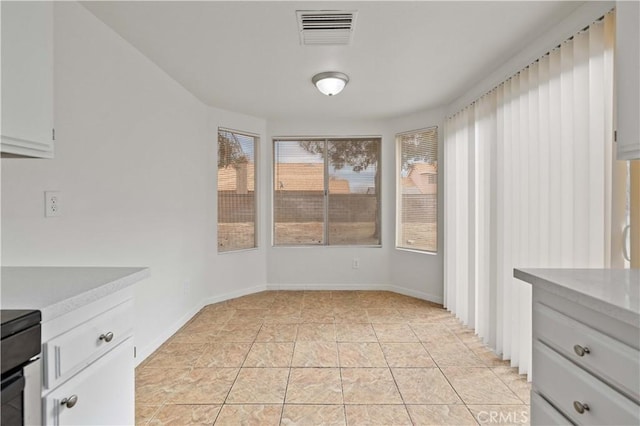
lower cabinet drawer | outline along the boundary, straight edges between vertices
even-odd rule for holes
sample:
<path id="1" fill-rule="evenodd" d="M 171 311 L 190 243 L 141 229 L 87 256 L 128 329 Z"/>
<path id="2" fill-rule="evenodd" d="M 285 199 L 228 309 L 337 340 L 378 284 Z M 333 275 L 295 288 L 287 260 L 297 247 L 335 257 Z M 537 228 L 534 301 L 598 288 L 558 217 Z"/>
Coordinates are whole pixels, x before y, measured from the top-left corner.
<path id="1" fill-rule="evenodd" d="M 534 339 L 540 340 L 585 369 L 594 373 L 621 390 L 637 401 L 640 401 L 640 352 L 635 349 L 557 311 L 537 301 L 533 308 L 533 319 Z"/>
<path id="2" fill-rule="evenodd" d="M 61 386 L 44 397 L 43 402 L 44 413 L 43 418 L 45 425 L 131 425 L 135 423 L 134 406 L 134 366 L 132 337 L 124 341 Z"/>
<path id="3" fill-rule="evenodd" d="M 45 367 L 43 380 L 46 389 L 52 389 L 60 383 L 79 371 L 104 353 L 132 335 L 133 329 L 133 300 L 129 300 L 112 308 L 82 324 L 50 340 L 43 345 L 43 351 Z"/>
<path id="4" fill-rule="evenodd" d="M 531 392 L 530 411 L 530 424 L 533 426 L 546 426 L 550 425 L 569 426 L 573 424 L 568 420 L 558 411 L 536 392 Z"/>
<path id="5" fill-rule="evenodd" d="M 587 425 L 640 425 L 640 407 L 632 401 L 587 372 L 571 362 L 540 341 L 534 339 L 533 346 L 533 358 L 534 390 L 548 400 L 570 420 L 576 424 Z"/>

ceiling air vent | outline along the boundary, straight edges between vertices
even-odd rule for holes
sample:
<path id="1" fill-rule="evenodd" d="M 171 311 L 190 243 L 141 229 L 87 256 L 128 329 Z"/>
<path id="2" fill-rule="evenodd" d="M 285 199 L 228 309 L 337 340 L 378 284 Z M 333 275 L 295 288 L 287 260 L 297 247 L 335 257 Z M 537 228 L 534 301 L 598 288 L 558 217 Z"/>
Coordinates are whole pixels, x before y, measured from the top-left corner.
<path id="1" fill-rule="evenodd" d="M 357 11 L 297 11 L 298 22 L 300 37 L 300 41 L 302 45 L 347 45 L 351 43 L 352 36 L 355 24 Z"/>

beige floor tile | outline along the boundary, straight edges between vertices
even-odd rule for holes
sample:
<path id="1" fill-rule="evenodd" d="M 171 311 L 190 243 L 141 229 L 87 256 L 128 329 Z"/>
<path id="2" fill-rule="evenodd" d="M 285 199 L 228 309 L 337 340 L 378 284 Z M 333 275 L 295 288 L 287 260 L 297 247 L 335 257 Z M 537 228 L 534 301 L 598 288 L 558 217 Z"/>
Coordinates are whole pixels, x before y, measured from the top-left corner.
<path id="1" fill-rule="evenodd" d="M 379 343 L 357 342 L 340 342 L 338 345 L 339 362 L 341 367 L 388 367 Z"/>
<path id="2" fill-rule="evenodd" d="M 466 404 L 484 405 L 489 404 L 521 404 L 520 399 L 487 367 L 444 367 L 442 371 L 458 394 Z"/>
<path id="3" fill-rule="evenodd" d="M 218 333 L 215 337 L 216 342 L 241 342 L 252 343 L 255 339 L 262 325 L 262 322 L 257 322 L 254 320 L 249 322 L 238 324 L 227 323 Z"/>
<path id="4" fill-rule="evenodd" d="M 220 405 L 164 405 L 152 419 L 149 423 L 151 425 L 212 425 L 220 410 Z"/>
<path id="5" fill-rule="evenodd" d="M 217 426 L 279 426 L 282 412 L 282 405 L 257 404 L 245 405 L 235 405 L 225 404 L 217 417 L 215 424 Z"/>
<path id="6" fill-rule="evenodd" d="M 420 341 L 426 344 L 431 344 L 435 346 L 446 343 L 462 343 L 449 329 L 446 325 L 437 323 L 411 323 L 409 324 Z"/>
<path id="7" fill-rule="evenodd" d="M 343 404 L 341 378 L 339 368 L 292 368 L 290 373 L 285 402 L 287 404 Z"/>
<path id="8" fill-rule="evenodd" d="M 335 325 L 336 331 L 337 342 L 378 342 L 377 338 L 371 324 L 358 323 L 354 324 L 338 323 Z"/>
<path id="9" fill-rule="evenodd" d="M 298 331 L 297 341 L 336 341 L 335 327 L 333 323 L 329 324 L 325 323 L 307 323 L 303 324 L 299 324 Z"/>
<path id="10" fill-rule="evenodd" d="M 530 403 L 530 398 L 531 384 L 527 380 L 527 376 L 518 374 L 517 368 L 505 367 L 495 367 L 491 370 L 527 405 Z"/>
<path id="11" fill-rule="evenodd" d="M 291 367 L 338 367 L 338 355 L 337 344 L 334 342 L 304 342 L 296 341 L 294 351 Z"/>
<path id="12" fill-rule="evenodd" d="M 421 343 L 380 343 L 381 347 L 388 365 L 391 367 L 435 367 L 436 364 L 424 348 Z"/>
<path id="13" fill-rule="evenodd" d="M 255 342 L 295 342 L 296 340 L 298 324 L 264 324 L 261 329 L 256 338 Z"/>
<path id="14" fill-rule="evenodd" d="M 221 307 L 214 309 L 207 309 L 210 307 L 205 307 L 194 319 L 213 324 L 221 324 L 225 323 L 234 315 L 236 310 L 228 307 L 221 306 Z"/>
<path id="15" fill-rule="evenodd" d="M 227 301 L 229 307 L 239 309 L 267 309 L 273 304 L 274 300 L 274 296 L 271 294 L 266 294 L 262 293 L 259 293 L 241 297 Z"/>
<path id="16" fill-rule="evenodd" d="M 345 408 L 347 420 L 347 425 L 351 426 L 366 425 L 374 425 L 387 426 L 391 425 L 398 426 L 412 425 L 410 418 L 404 405 L 347 405 Z"/>
<path id="17" fill-rule="evenodd" d="M 285 405 L 282 416 L 281 425 L 311 425 L 338 426 L 346 424 L 343 405 Z"/>
<path id="18" fill-rule="evenodd" d="M 402 404 L 402 400 L 399 393 L 394 380 L 388 368 L 341 368 L 343 391 L 343 395 L 345 404 Z"/>
<path id="19" fill-rule="evenodd" d="M 492 367 L 503 367 L 510 368 L 510 361 L 506 360 L 503 360 L 490 349 L 483 345 L 474 348 L 470 348 L 475 355 L 479 358 L 481 362 L 487 366 Z"/>
<path id="20" fill-rule="evenodd" d="M 170 343 L 164 345 L 157 351 L 153 354 L 151 359 L 145 365 L 145 367 L 161 368 L 182 367 L 186 367 L 193 366 L 203 353 L 208 345 L 200 343 Z"/>
<path id="21" fill-rule="evenodd" d="M 289 367 L 291 364 L 294 346 L 294 342 L 284 343 L 254 343 L 242 367 Z"/>
<path id="22" fill-rule="evenodd" d="M 381 308 L 369 308 L 366 310 L 368 315 L 370 323 L 405 323 L 406 321 L 399 312 L 399 311 L 395 309 Z"/>
<path id="23" fill-rule="evenodd" d="M 468 407 L 474 418 L 480 425 L 521 426 L 530 424 L 530 407 L 526 405 L 469 405 Z"/>
<path id="24" fill-rule="evenodd" d="M 269 311 L 265 309 L 237 309 L 232 317 L 228 320 L 228 324 L 254 324 L 258 322 L 262 322 L 267 315 Z"/>
<path id="25" fill-rule="evenodd" d="M 216 343 L 210 345 L 201 356 L 196 363 L 196 367 L 241 367 L 252 345 L 249 343 Z"/>
<path id="26" fill-rule="evenodd" d="M 407 342 L 419 342 L 419 340 L 408 325 L 399 323 L 389 324 L 377 323 L 379 324 L 372 324 L 379 342 L 388 342 L 392 343 Z"/>
<path id="27" fill-rule="evenodd" d="M 445 343 L 444 342 L 439 344 L 429 343 L 424 343 L 425 347 L 433 359 L 439 367 L 457 366 L 472 367 L 486 367 L 486 365 L 470 350 L 461 342 Z"/>
<path id="28" fill-rule="evenodd" d="M 289 372 L 289 368 L 242 368 L 227 398 L 227 403 L 236 404 L 249 404 L 253 403 L 276 404 L 284 403 L 285 394 Z"/>
<path id="29" fill-rule="evenodd" d="M 194 368 L 173 386 L 170 403 L 175 404 L 220 404 L 224 402 L 238 374 L 238 368 Z"/>
<path id="30" fill-rule="evenodd" d="M 135 421 L 136 425 L 146 425 L 156 412 L 160 409 L 161 405 L 148 405 L 136 404 L 135 411 Z"/>
<path id="31" fill-rule="evenodd" d="M 447 425 L 456 426 L 476 426 L 477 424 L 473 416 L 467 407 L 463 405 L 406 405 L 414 425 L 419 426 L 443 426 Z"/>
<path id="32" fill-rule="evenodd" d="M 137 368 L 135 381 L 136 387 L 136 405 L 161 405 L 170 398 L 172 392 L 175 387 L 189 372 L 190 368 L 148 368 Z"/>
<path id="33" fill-rule="evenodd" d="M 454 404 L 461 403 L 460 399 L 445 377 L 438 368 L 393 368 L 392 372 L 397 384 L 405 404 Z"/>
<path id="34" fill-rule="evenodd" d="M 334 323 L 334 318 L 333 309 L 329 308 L 319 309 L 303 308 L 300 315 L 302 323 Z"/>
<path id="35" fill-rule="evenodd" d="M 334 309 L 334 321 L 336 324 L 341 323 L 369 323 L 369 318 L 365 309 Z"/>

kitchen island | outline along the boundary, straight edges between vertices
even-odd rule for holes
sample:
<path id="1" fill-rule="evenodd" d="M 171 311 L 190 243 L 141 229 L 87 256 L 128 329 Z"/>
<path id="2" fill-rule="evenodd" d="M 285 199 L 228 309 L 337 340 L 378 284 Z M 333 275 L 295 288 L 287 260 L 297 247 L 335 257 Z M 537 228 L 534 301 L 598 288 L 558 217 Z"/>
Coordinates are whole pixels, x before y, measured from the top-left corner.
<path id="1" fill-rule="evenodd" d="M 532 389 L 531 398 L 531 425 L 551 424 L 634 425 L 640 424 L 640 270 L 608 269 L 515 269 L 514 276 L 533 285 L 533 345 Z"/>
<path id="2" fill-rule="evenodd" d="M 148 268 L 117 267 L 2 267 L 0 297 L 1 309 L 39 309 L 42 314 L 42 415 L 44 425 L 89 424 L 134 424 L 134 374 L 133 315 L 134 284 L 150 275 Z"/>

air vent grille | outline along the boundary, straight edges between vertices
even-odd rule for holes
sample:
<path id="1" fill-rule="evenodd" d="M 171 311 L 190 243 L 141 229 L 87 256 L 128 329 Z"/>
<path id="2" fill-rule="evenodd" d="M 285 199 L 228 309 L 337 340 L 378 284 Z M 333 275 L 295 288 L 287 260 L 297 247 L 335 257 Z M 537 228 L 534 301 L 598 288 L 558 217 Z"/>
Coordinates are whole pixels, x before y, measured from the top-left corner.
<path id="1" fill-rule="evenodd" d="M 356 15 L 356 11 L 297 11 L 298 24 L 299 28 L 301 45 L 347 45 L 351 43 L 355 23 Z"/>

